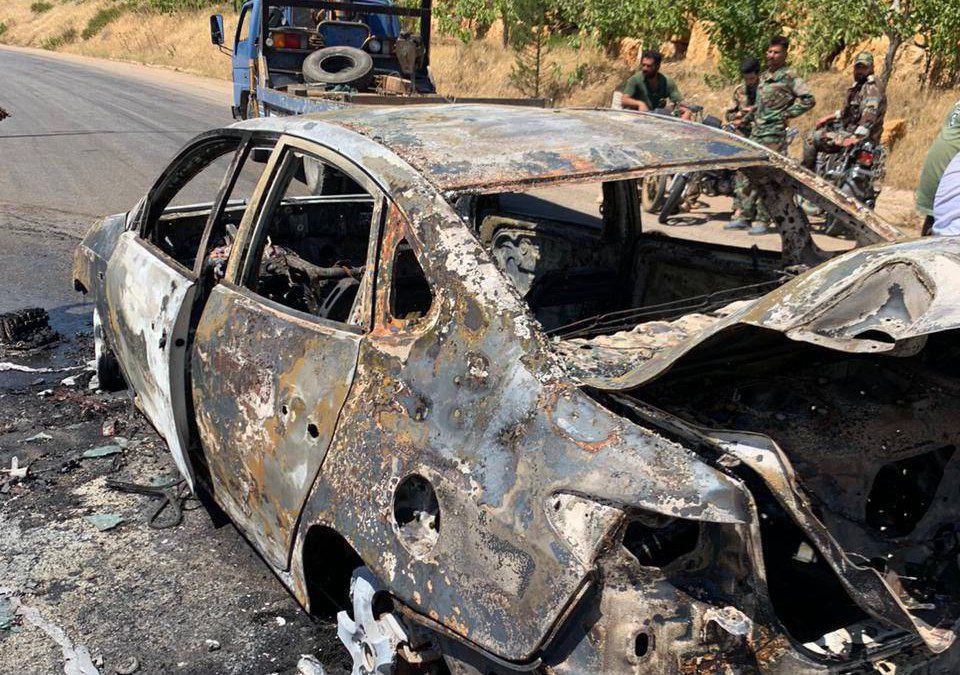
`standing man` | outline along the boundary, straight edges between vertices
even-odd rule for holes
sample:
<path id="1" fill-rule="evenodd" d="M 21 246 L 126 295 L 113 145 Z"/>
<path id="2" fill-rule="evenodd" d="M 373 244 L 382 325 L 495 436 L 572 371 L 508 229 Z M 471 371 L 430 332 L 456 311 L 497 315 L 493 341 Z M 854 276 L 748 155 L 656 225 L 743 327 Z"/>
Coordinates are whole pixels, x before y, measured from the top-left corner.
<path id="1" fill-rule="evenodd" d="M 923 234 L 929 234 L 934 221 L 934 200 L 941 179 L 947 166 L 960 151 L 960 100 L 948 114 L 938 135 L 929 148 L 921 174 L 916 192 L 916 209 L 926 217 L 923 229 Z"/>
<path id="2" fill-rule="evenodd" d="M 771 40 L 766 52 L 766 70 L 761 76 L 758 84 L 756 106 L 748 116 L 752 124 L 751 139 L 780 154 L 786 151 L 786 138 L 787 122 L 807 112 L 815 106 L 815 98 L 808 85 L 786 64 L 789 40 L 782 36 L 777 36 Z M 744 208 L 743 220 L 738 223 L 742 227 L 750 224 L 750 234 L 755 235 L 766 234 L 769 230 L 769 216 L 764 205 L 758 202 L 758 196 L 755 186 L 749 192 Z M 758 222 L 751 224 L 752 213 L 747 209 L 755 205 Z"/>
<path id="3" fill-rule="evenodd" d="M 866 139 L 879 146 L 887 103 L 885 93 L 874 75 L 874 58 L 870 52 L 862 52 L 856 58 L 853 68 L 854 84 L 848 89 L 843 109 L 837 113 L 822 118 L 817 122 L 816 129 L 805 138 L 803 154 L 803 165 L 810 170 L 815 170 L 819 152 L 837 153 Z M 840 129 L 832 129 L 826 125 L 835 120 L 839 121 Z"/>
<path id="4" fill-rule="evenodd" d="M 748 57 L 742 62 L 741 71 L 743 82 L 734 88 L 732 106 L 725 111 L 725 118 L 728 124 L 732 126 L 736 132 L 746 137 L 750 137 L 751 129 L 750 115 L 755 106 L 761 66 L 759 60 L 753 57 Z M 735 175 L 734 185 L 733 220 L 725 225 L 725 229 L 745 229 L 750 226 L 744 224 L 743 206 L 748 195 L 749 183 L 744 175 L 738 171 Z M 749 219 L 752 220 L 754 215 L 751 211 Z"/>
<path id="5" fill-rule="evenodd" d="M 658 51 L 648 50 L 642 53 L 640 71 L 630 77 L 624 86 L 621 101 L 622 107 L 644 111 L 652 111 L 665 108 L 668 101 L 681 110 L 685 119 L 689 117 L 689 111 L 682 105 L 683 98 L 674 82 L 659 71 L 662 60 L 662 55 Z"/>
<path id="6" fill-rule="evenodd" d="M 936 193 L 933 207 L 934 219 L 931 234 L 942 236 L 960 236 L 960 153 L 957 153 L 944 171 L 939 183 Z"/>

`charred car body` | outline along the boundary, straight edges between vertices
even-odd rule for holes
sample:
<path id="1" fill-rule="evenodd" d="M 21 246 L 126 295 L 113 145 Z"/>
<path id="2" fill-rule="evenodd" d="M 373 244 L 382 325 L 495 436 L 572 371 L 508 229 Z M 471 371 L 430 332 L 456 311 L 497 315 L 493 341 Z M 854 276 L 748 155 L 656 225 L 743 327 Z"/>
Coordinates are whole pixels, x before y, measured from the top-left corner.
<path id="1" fill-rule="evenodd" d="M 354 672 L 389 672 L 396 666 L 463 672 L 856 672 L 893 665 L 901 672 L 956 669 L 958 459 L 954 451 L 960 424 L 957 282 L 960 265 L 951 239 L 911 241 L 820 179 L 748 141 L 702 126 L 625 111 L 555 110 L 454 105 L 357 109 L 301 117 L 252 120 L 203 135 L 186 147 L 137 208 L 94 226 L 77 252 L 75 284 L 95 297 L 99 358 L 105 378 L 115 361 L 194 488 L 209 491 L 309 612 L 339 611 L 338 632 L 354 658 Z M 782 236 L 778 252 L 680 240 L 645 231 L 639 215 L 638 178 L 705 168 L 741 168 L 757 183 Z M 829 255 L 814 240 L 797 196 L 814 202 L 869 246 Z M 217 161 L 224 163 L 202 204 L 180 199 Z M 563 202 L 580 189 L 589 209 Z"/>

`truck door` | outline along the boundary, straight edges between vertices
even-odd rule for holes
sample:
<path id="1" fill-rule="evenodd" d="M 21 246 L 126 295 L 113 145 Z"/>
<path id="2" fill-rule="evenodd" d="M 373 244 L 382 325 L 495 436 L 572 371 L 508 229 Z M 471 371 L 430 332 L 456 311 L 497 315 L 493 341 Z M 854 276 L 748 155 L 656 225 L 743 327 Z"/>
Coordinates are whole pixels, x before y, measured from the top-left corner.
<path id="1" fill-rule="evenodd" d="M 235 111 L 234 116 L 244 119 L 250 117 L 248 106 L 251 89 L 251 61 L 256 58 L 257 39 L 260 32 L 260 0 L 252 0 L 243 4 L 239 16 L 232 58 L 233 99 Z"/>

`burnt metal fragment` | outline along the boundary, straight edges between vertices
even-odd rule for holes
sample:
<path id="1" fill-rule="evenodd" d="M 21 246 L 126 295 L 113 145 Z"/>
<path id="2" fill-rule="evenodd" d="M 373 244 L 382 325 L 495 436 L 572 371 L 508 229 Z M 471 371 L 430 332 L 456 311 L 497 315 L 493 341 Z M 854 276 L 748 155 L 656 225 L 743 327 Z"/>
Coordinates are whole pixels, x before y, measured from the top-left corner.
<path id="1" fill-rule="evenodd" d="M 49 325 L 49 316 L 43 308 L 26 308 L 0 314 L 0 348 L 12 350 L 29 350 L 49 344 L 57 340 L 59 336 Z"/>

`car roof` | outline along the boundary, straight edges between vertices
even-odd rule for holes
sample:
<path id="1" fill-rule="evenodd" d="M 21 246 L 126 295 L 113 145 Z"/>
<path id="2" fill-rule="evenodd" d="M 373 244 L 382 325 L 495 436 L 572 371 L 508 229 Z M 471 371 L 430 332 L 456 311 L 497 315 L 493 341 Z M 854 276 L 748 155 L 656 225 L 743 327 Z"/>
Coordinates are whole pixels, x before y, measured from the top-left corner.
<path id="1" fill-rule="evenodd" d="M 356 105 L 341 109 L 288 118 L 297 134 L 323 143 L 324 125 L 302 125 L 307 120 L 340 126 L 360 134 L 391 150 L 426 177 L 435 186 L 442 191 L 458 191 L 562 179 L 660 169 L 706 162 L 728 165 L 764 163 L 770 155 L 761 146 L 717 129 L 664 116 L 622 110 L 549 108 L 479 104 L 416 105 L 388 107 Z"/>

